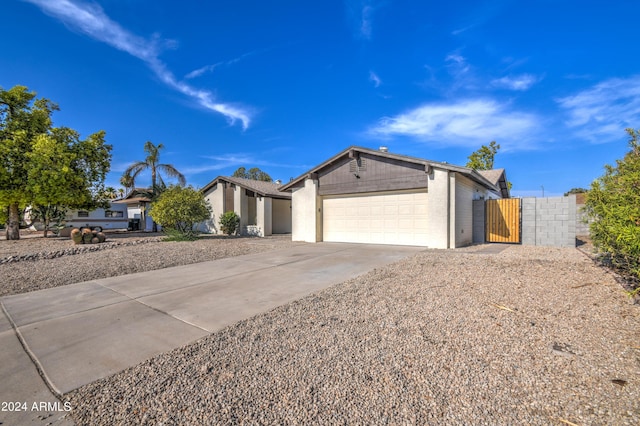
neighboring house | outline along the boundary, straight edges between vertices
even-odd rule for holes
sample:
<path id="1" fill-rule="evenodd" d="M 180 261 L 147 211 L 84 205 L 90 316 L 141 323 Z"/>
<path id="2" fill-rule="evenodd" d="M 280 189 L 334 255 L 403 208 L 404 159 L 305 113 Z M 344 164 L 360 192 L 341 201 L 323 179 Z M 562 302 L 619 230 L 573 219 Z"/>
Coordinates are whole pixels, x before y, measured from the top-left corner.
<path id="1" fill-rule="evenodd" d="M 122 199 L 114 201 L 113 204 L 118 204 L 126 206 L 127 216 L 126 216 L 133 226 L 130 226 L 131 230 L 139 230 L 149 232 L 153 230 L 153 221 L 148 212 L 151 202 L 147 195 L 150 190 L 143 188 L 135 188 Z M 158 224 L 158 230 L 160 230 L 160 226 Z"/>
<path id="2" fill-rule="evenodd" d="M 454 248 L 473 243 L 473 200 L 510 197 L 504 170 L 478 172 L 468 168 L 390 153 L 384 148 L 378 151 L 359 147 L 350 147 L 281 187 L 281 191 L 291 192 L 293 210 L 292 237 L 294 241 L 318 242 L 323 241 L 427 246 L 434 248 Z"/>
<path id="3" fill-rule="evenodd" d="M 111 202 L 110 207 L 106 209 L 100 208 L 91 211 L 85 210 L 69 210 L 66 215 L 65 224 L 65 228 L 84 228 L 84 227 L 105 229 L 127 229 L 128 225 L 127 211 L 122 205 Z"/>
<path id="4" fill-rule="evenodd" d="M 219 218 L 222 213 L 233 211 L 240 217 L 240 234 L 245 235 L 268 236 L 274 234 L 286 234 L 292 232 L 291 194 L 278 191 L 279 183 L 260 181 L 234 177 L 219 176 L 208 184 L 201 190 L 210 204 L 212 210 L 211 219 L 200 224 L 198 228 L 201 232 L 221 233 L 219 222 Z"/>
<path id="5" fill-rule="evenodd" d="M 94 210 L 67 210 L 64 221 L 64 228 L 60 230 L 60 236 L 69 236 L 72 228 L 98 228 L 102 230 L 113 229 L 127 229 L 128 222 L 126 209 L 122 205 L 111 203 L 108 209 L 99 208 Z M 44 224 L 37 220 L 30 228 L 43 231 Z M 25 210 L 25 220 L 31 221 L 30 207 Z"/>

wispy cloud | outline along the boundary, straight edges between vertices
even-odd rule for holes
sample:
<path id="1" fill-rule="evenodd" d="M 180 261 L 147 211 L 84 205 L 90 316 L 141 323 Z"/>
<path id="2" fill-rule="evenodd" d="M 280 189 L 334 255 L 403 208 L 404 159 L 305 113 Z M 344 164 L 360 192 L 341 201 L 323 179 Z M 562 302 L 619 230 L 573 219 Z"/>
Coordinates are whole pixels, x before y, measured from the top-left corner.
<path id="1" fill-rule="evenodd" d="M 449 53 L 444 60 L 446 71 L 453 80 L 445 85 L 444 86 L 446 92 L 451 94 L 461 89 L 472 91 L 478 90 L 478 88 L 483 86 L 471 64 L 467 60 L 457 49 L 456 51 Z"/>
<path id="2" fill-rule="evenodd" d="M 455 36 L 459 35 L 477 26 L 477 24 L 472 24 L 465 27 L 457 29 L 452 31 L 451 34 Z"/>
<path id="3" fill-rule="evenodd" d="M 627 78 L 613 78 L 597 84 L 572 96 L 568 96 L 557 100 L 558 104 L 568 113 L 569 117 L 566 123 L 569 127 L 577 129 L 576 133 L 581 137 L 594 143 L 602 143 L 623 138 L 625 127 L 637 127 L 640 120 L 640 74 Z"/>
<path id="4" fill-rule="evenodd" d="M 253 50 L 255 51 L 248 52 L 228 61 L 224 61 L 213 64 L 207 65 L 197 69 L 185 75 L 184 79 L 191 79 L 213 71 L 217 68 L 224 66 L 230 66 L 235 64 L 251 56 L 271 50 L 273 48 L 266 48 L 268 49 Z"/>
<path id="5" fill-rule="evenodd" d="M 241 121 L 243 129 L 247 129 L 251 120 L 250 113 L 246 108 L 225 103 L 218 102 L 211 92 L 195 88 L 177 79 L 160 58 L 162 50 L 175 46 L 175 42 L 168 40 L 162 40 L 157 36 L 147 39 L 132 33 L 108 17 L 100 6 L 96 4 L 83 3 L 76 0 L 24 0 L 37 6 L 45 13 L 59 20 L 72 30 L 77 31 L 129 54 L 145 62 L 161 81 L 173 89 L 196 100 L 200 106 L 224 115 L 233 125 L 237 120 Z"/>
<path id="6" fill-rule="evenodd" d="M 184 79 L 190 79 L 198 77 L 206 73 L 214 71 L 215 69 L 224 63 L 220 62 L 219 63 L 208 65 L 202 67 L 192 71 L 185 75 Z"/>
<path id="7" fill-rule="evenodd" d="M 510 90 L 517 91 L 525 91 L 527 90 L 539 81 L 539 78 L 533 75 L 529 74 L 521 74 L 523 75 L 511 76 L 506 76 L 499 79 L 495 79 L 491 82 L 493 86 Z"/>
<path id="8" fill-rule="evenodd" d="M 375 72 L 371 71 L 369 73 L 369 81 L 371 81 L 374 85 L 375 88 L 378 88 L 382 83 L 381 79 L 379 77 Z"/>
<path id="9" fill-rule="evenodd" d="M 345 4 L 347 8 L 348 17 L 354 29 L 355 35 L 359 38 L 367 40 L 371 39 L 373 30 L 373 16 L 375 12 L 379 7 L 374 0 L 345 0 Z"/>
<path id="10" fill-rule="evenodd" d="M 456 75 L 460 75 L 469 72 L 470 66 L 462 55 L 457 52 L 452 52 L 445 57 L 445 62 L 451 74 Z"/>
<path id="11" fill-rule="evenodd" d="M 190 175 L 230 168 L 245 167 L 249 168 L 253 167 L 274 168 L 292 168 L 307 169 L 311 166 L 305 165 L 296 165 L 277 163 L 263 160 L 251 154 L 243 153 L 230 153 L 226 154 L 209 156 L 201 156 L 209 161 L 205 165 L 189 166 L 179 169 L 186 175 Z"/>
<path id="12" fill-rule="evenodd" d="M 369 129 L 369 134 L 385 138 L 402 136 L 425 142 L 446 146 L 477 147 L 491 140 L 498 140 L 505 150 L 532 149 L 529 136 L 540 121 L 536 115 L 530 113 L 515 111 L 510 105 L 502 104 L 490 99 L 470 99 L 452 103 L 428 103 L 393 117 L 383 117 L 377 125 Z"/>

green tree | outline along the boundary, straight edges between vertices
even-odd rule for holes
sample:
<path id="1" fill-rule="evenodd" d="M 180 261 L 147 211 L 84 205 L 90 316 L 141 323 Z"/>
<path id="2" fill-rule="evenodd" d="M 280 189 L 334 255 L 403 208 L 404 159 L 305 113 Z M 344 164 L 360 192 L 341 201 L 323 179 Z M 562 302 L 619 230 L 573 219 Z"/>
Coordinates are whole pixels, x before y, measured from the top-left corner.
<path id="1" fill-rule="evenodd" d="M 225 234 L 230 235 L 234 234 L 238 228 L 240 221 L 240 217 L 233 211 L 228 211 L 228 212 L 221 214 L 219 218 L 219 221 L 221 229 Z"/>
<path id="2" fill-rule="evenodd" d="M 494 168 L 494 162 L 495 156 L 499 149 L 500 149 L 500 145 L 495 142 L 496 141 L 491 141 L 489 145 L 490 146 L 482 145 L 480 149 L 479 149 L 468 156 L 468 162 L 466 163 L 466 167 L 471 168 L 475 170 L 490 170 Z"/>
<path id="3" fill-rule="evenodd" d="M 36 94 L 23 86 L 16 86 L 6 91 L 0 89 L 0 207 L 8 209 L 8 214 L 6 234 L 7 239 L 19 239 L 20 210 L 28 205 L 47 206 L 59 206 L 88 209 L 98 207 L 100 195 L 104 189 L 104 180 L 110 167 L 111 153 L 112 147 L 104 142 L 105 131 L 96 132 L 83 141 L 77 132 L 65 127 L 53 128 L 50 114 L 60 108 L 45 98 L 35 99 Z"/>
<path id="4" fill-rule="evenodd" d="M 586 206 L 587 212 L 594 221 L 590 226 L 591 237 L 596 248 L 608 256 L 614 266 L 640 279 L 640 130 L 629 129 L 625 129 L 629 136 L 630 151 L 621 159 L 616 161 L 616 166 L 606 165 L 604 175 L 593 182 L 587 194 Z"/>
<path id="5" fill-rule="evenodd" d="M 566 196 L 573 194 L 577 194 L 584 193 L 588 192 L 588 190 L 584 188 L 573 188 L 563 194 Z"/>
<path id="6" fill-rule="evenodd" d="M 258 168 L 252 168 L 247 171 L 245 167 L 240 167 L 234 172 L 232 176 L 242 178 L 261 181 L 268 182 L 273 182 L 272 178 L 267 173 L 263 171 Z"/>
<path id="7" fill-rule="evenodd" d="M 57 234 L 63 226 L 67 211 L 65 207 L 48 204 L 46 205 L 32 205 L 29 214 L 32 223 L 39 220 L 43 223 L 44 231 L 44 237 L 46 238 L 50 229 L 54 227 Z"/>
<path id="8" fill-rule="evenodd" d="M 129 194 L 134 188 L 134 181 L 132 177 L 128 175 L 122 175 L 120 179 L 120 183 L 124 188 L 123 192 L 123 196 L 125 196 Z"/>
<path id="9" fill-rule="evenodd" d="M 110 186 L 105 188 L 103 193 L 103 197 L 109 200 L 114 200 L 118 198 L 118 191 L 113 187 Z"/>
<path id="10" fill-rule="evenodd" d="M 7 213 L 6 239 L 11 240 L 19 239 L 20 210 L 26 206 L 29 200 L 26 189 L 29 166 L 24 154 L 30 151 L 33 139 L 38 135 L 47 132 L 51 126 L 50 116 L 53 111 L 58 109 L 57 105 L 44 98 L 34 100 L 36 94 L 23 86 L 16 86 L 6 91 L 0 88 L 0 205 Z"/>
<path id="11" fill-rule="evenodd" d="M 154 203 L 150 211 L 150 215 L 156 223 L 160 224 L 166 232 L 175 231 L 182 236 L 189 238 L 195 236 L 193 228 L 196 223 L 201 222 L 209 218 L 211 214 L 211 209 L 201 192 L 196 190 L 190 186 L 186 187 L 181 186 L 171 185 L 163 191 L 163 192 Z"/>
<path id="12" fill-rule="evenodd" d="M 160 152 L 165 146 L 161 143 L 155 146 L 152 142 L 148 141 L 144 144 L 144 150 L 147 154 L 145 160 L 135 162 L 126 169 L 121 180 L 125 182 L 130 183 L 130 187 L 135 187 L 135 181 L 142 172 L 149 170 L 151 174 L 151 189 L 154 190 L 159 186 L 165 185 L 161 173 L 177 179 L 180 185 L 184 186 L 186 183 L 186 179 L 172 164 L 160 164 Z"/>
<path id="13" fill-rule="evenodd" d="M 166 186 L 161 174 L 161 172 L 171 177 L 176 178 L 181 186 L 186 185 L 186 179 L 172 164 L 160 164 L 160 152 L 165 146 L 161 143 L 155 146 L 152 142 L 148 141 L 144 145 L 143 149 L 147 154 L 145 160 L 136 162 L 130 165 L 125 171 L 121 179 L 121 183 L 127 184 L 130 189 L 135 188 L 135 181 L 142 172 L 149 170 L 151 174 L 151 187 L 148 196 L 153 202 L 158 199 L 161 193 L 165 190 Z M 153 232 L 158 231 L 155 221 L 153 227 Z"/>

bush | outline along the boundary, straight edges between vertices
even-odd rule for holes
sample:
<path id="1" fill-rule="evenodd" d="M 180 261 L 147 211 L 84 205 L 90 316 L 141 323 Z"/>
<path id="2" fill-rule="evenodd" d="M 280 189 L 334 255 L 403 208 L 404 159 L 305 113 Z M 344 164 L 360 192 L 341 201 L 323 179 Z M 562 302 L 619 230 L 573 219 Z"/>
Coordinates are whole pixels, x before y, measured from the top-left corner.
<path id="1" fill-rule="evenodd" d="M 211 210 L 203 194 L 190 186 L 186 187 L 172 185 L 163 191 L 158 200 L 153 203 L 149 214 L 155 222 L 159 224 L 163 227 L 163 231 L 170 237 L 179 234 L 185 237 L 185 240 L 189 240 L 196 235 L 193 229 L 195 224 L 203 221 L 209 218 L 211 214 Z"/>
<path id="2" fill-rule="evenodd" d="M 219 220 L 221 229 L 225 234 L 230 235 L 235 234 L 238 228 L 240 221 L 239 217 L 234 211 L 230 211 L 223 214 L 221 214 Z"/>
<path id="3" fill-rule="evenodd" d="M 631 150 L 620 160 L 616 160 L 616 166 L 605 165 L 605 175 L 593 182 L 587 195 L 586 208 L 587 213 L 593 220 L 590 229 L 591 238 L 596 248 L 607 256 L 614 267 L 623 273 L 632 275 L 635 279 L 640 279 L 640 130 L 626 129 L 630 137 L 629 142 Z"/>
<path id="4" fill-rule="evenodd" d="M 198 233 L 191 231 L 184 232 L 173 229 L 168 228 L 163 228 L 163 232 L 168 236 L 162 241 L 194 241 L 198 239 Z"/>

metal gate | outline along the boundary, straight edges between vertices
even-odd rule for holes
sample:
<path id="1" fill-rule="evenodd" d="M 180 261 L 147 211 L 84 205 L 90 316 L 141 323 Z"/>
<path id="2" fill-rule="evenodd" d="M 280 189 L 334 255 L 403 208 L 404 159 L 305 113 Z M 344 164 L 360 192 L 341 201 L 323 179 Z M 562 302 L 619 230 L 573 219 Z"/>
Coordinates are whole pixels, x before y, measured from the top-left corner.
<path id="1" fill-rule="evenodd" d="M 517 243 L 521 242 L 521 231 L 520 227 L 521 221 L 521 199 L 517 198 L 487 200 L 485 205 L 486 229 L 486 242 Z"/>

